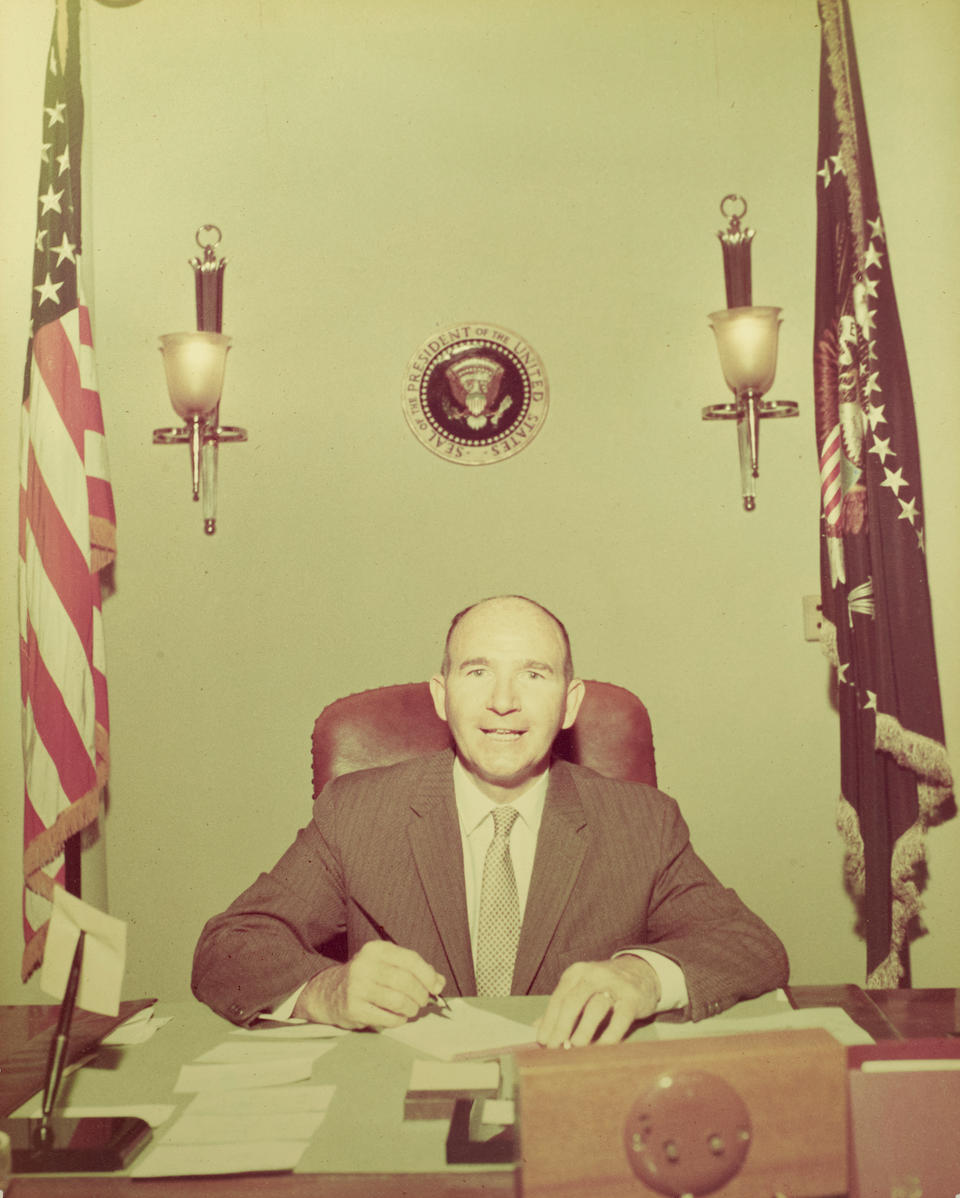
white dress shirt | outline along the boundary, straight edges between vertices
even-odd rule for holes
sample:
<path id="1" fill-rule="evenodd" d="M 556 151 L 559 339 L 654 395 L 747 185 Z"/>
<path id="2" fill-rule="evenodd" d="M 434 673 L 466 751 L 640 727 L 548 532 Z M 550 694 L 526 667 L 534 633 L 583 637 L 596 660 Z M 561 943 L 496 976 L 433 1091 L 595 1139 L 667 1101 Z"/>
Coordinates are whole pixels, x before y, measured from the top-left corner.
<path id="1" fill-rule="evenodd" d="M 474 779 L 456 757 L 453 768 L 455 797 L 462 841 L 467 914 L 471 944 L 475 946 L 485 857 L 494 835 L 492 813 L 499 805 L 482 793 Z M 510 831 L 509 846 L 517 888 L 521 923 L 524 914 L 541 820 L 545 802 L 549 775 L 546 771 L 529 790 L 511 804 L 519 814 Z"/>

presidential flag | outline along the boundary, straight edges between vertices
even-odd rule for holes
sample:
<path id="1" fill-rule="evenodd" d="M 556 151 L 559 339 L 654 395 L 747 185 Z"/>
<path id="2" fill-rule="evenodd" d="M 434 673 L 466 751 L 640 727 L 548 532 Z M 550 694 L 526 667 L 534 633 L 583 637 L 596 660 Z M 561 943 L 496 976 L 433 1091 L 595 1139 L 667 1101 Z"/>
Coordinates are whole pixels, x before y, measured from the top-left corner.
<path id="1" fill-rule="evenodd" d="M 53 881 L 64 881 L 64 849 L 68 840 L 96 821 L 108 770 L 108 713 L 101 611 L 101 572 L 115 556 L 115 518 L 89 319 L 80 278 L 80 172 L 83 120 L 79 52 L 79 0 L 57 0 L 46 73 L 30 332 L 22 404 L 20 457 L 19 598 L 24 806 L 23 980 L 41 963 Z"/>
<path id="2" fill-rule="evenodd" d="M 907 974 L 909 939 L 920 913 L 926 829 L 951 811 L 952 777 L 945 749 L 926 564 L 925 523 L 915 411 L 892 278 L 890 255 L 878 200 L 847 0 L 819 0 L 822 27 L 817 197 L 818 213 L 814 364 L 816 429 L 821 481 L 821 583 L 825 650 L 836 666 L 841 748 L 840 826 L 845 840 L 847 885 L 856 900 L 866 944 L 867 985 L 896 987 Z"/>

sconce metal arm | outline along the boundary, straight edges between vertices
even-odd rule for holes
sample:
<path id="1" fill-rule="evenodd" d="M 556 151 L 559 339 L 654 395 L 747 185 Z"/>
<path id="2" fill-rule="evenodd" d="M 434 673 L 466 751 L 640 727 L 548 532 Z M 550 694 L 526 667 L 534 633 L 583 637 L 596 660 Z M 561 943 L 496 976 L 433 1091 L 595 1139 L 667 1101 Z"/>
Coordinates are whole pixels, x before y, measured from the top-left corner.
<path id="1" fill-rule="evenodd" d="M 755 342 L 747 352 L 746 345 L 726 340 L 727 361 L 721 345 L 721 361 L 728 383 L 735 395 L 735 402 L 710 404 L 701 410 L 704 421 L 733 420 L 737 421 L 743 503 L 746 511 L 755 510 L 757 480 L 759 476 L 759 427 L 762 419 L 796 417 L 800 411 L 797 402 L 764 400 L 762 388 L 768 389 L 773 380 L 776 361 L 776 329 L 780 308 L 754 308 L 752 302 L 751 247 L 755 231 L 740 225 L 747 212 L 747 204 L 744 198 L 730 193 L 720 203 L 721 214 L 729 221 L 728 228 L 717 233 L 722 246 L 727 304 L 727 312 L 711 314 L 711 320 L 720 345 L 721 335 L 716 322 L 723 316 L 722 327 L 729 331 L 735 310 L 737 320 L 764 313 L 773 317 L 772 342 L 766 349 L 766 370 L 757 363 L 765 361 Z"/>
<path id="2" fill-rule="evenodd" d="M 203 497 L 205 533 L 212 534 L 216 529 L 216 512 L 218 465 L 218 448 L 221 443 L 244 442 L 248 439 L 247 430 L 236 426 L 222 426 L 219 421 L 220 398 L 205 415 L 193 415 L 183 426 L 160 428 L 153 430 L 153 443 L 160 445 L 188 444 L 191 448 L 192 497 L 196 501 Z M 215 251 L 222 237 L 220 229 L 212 224 L 206 224 L 196 231 L 196 241 L 203 251 L 203 259 L 195 257 L 189 260 L 195 275 L 197 334 L 222 333 L 223 293 L 223 276 L 227 259 L 217 257 Z"/>

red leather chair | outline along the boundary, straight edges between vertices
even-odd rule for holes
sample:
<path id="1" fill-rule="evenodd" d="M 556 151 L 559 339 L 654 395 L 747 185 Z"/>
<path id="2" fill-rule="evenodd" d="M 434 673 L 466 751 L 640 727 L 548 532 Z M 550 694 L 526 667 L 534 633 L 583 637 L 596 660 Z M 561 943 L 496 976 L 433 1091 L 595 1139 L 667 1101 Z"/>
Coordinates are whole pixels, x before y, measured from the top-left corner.
<path id="1" fill-rule="evenodd" d="M 315 722 L 312 743 L 314 797 L 339 774 L 385 765 L 448 748 L 451 742 L 447 725 L 436 715 L 426 681 L 377 688 L 340 698 L 325 708 Z M 607 682 L 587 681 L 579 715 L 573 727 L 560 733 L 553 748 L 561 758 L 590 767 L 607 777 L 657 784 L 651 723 L 646 707 L 632 692 Z"/>

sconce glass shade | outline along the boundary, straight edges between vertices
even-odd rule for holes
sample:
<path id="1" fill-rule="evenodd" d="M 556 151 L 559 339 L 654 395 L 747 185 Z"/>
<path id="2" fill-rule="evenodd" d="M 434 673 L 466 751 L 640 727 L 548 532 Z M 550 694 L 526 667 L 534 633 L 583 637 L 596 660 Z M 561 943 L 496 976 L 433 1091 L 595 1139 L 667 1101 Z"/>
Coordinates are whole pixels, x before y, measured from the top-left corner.
<path id="1" fill-rule="evenodd" d="M 226 334 L 204 331 L 163 334 L 160 339 L 170 399 L 173 407 L 179 416 L 186 421 L 208 415 L 218 405 L 223 387 L 226 358 L 231 339 Z"/>
<path id="2" fill-rule="evenodd" d="M 721 366 L 727 384 L 736 395 L 749 390 L 761 395 L 769 390 L 775 377 L 781 307 L 732 307 L 713 312 L 708 317 L 716 337 Z"/>

